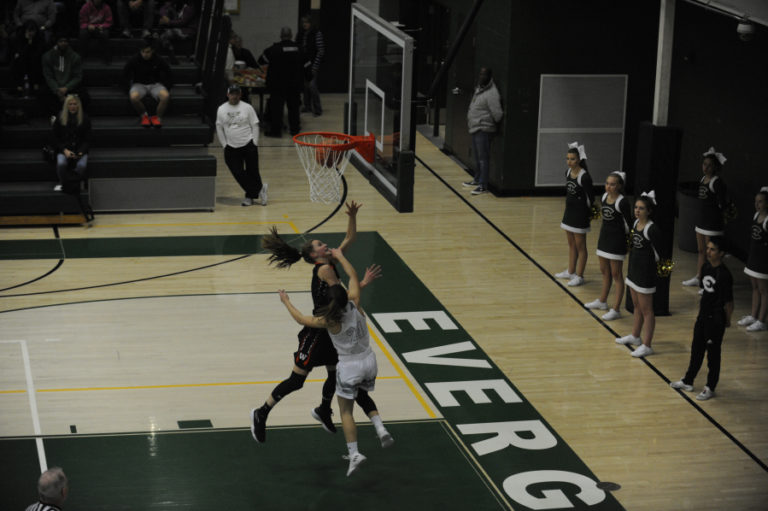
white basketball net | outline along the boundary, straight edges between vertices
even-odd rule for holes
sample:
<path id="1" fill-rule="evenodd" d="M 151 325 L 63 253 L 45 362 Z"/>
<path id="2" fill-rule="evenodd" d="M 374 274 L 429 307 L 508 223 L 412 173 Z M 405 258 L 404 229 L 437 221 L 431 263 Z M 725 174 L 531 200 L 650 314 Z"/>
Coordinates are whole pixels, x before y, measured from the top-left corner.
<path id="1" fill-rule="evenodd" d="M 348 147 L 349 140 L 341 137 L 326 136 L 318 134 L 299 135 L 301 141 L 311 145 L 295 144 L 299 158 L 303 166 L 309 181 L 310 189 L 310 198 L 311 202 L 336 203 L 341 202 L 342 184 L 342 177 L 350 158 L 350 151 Z M 334 146 L 344 145 L 342 149 L 334 149 Z"/>

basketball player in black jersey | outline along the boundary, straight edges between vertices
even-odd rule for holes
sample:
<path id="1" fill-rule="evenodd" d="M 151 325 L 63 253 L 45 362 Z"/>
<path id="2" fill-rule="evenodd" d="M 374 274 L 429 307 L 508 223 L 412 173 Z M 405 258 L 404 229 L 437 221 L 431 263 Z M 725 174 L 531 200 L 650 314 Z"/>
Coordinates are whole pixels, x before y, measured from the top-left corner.
<path id="1" fill-rule="evenodd" d="M 304 327 L 298 334 L 299 347 L 295 353 L 292 371 L 289 377 L 277 385 L 261 407 L 251 411 L 251 429 L 254 439 L 261 444 L 265 441 L 265 427 L 268 414 L 279 401 L 292 392 L 302 388 L 309 372 L 316 366 L 326 366 L 328 376 L 323 386 L 321 405 L 311 410 L 311 415 L 322 424 L 323 428 L 330 433 L 335 433 L 336 429 L 332 419 L 331 401 L 334 395 L 336 383 L 336 367 L 338 356 L 326 329 Z M 315 239 L 306 243 L 298 250 L 284 241 L 273 226 L 269 235 L 265 236 L 262 241 L 262 246 L 272 254 L 268 259 L 270 264 L 275 263 L 278 268 L 288 268 L 300 259 L 314 265 L 311 286 L 311 291 L 313 302 L 313 313 L 329 303 L 328 287 L 341 283 L 329 247 L 322 241 Z M 343 252 L 356 237 L 356 216 L 361 204 L 351 201 L 347 206 L 346 212 L 349 217 L 346 236 L 338 247 Z M 380 266 L 374 265 L 366 269 L 364 279 L 360 281 L 361 289 L 380 276 Z M 358 402 L 367 414 L 373 403 Z"/>

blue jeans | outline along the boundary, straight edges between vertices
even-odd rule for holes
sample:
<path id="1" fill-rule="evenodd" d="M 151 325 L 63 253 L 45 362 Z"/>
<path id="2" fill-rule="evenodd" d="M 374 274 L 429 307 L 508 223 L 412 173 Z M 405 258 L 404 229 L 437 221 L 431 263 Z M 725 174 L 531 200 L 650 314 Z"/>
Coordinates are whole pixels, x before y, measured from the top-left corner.
<path id="1" fill-rule="evenodd" d="M 75 192 L 80 190 L 79 182 L 86 180 L 86 174 L 88 155 L 84 155 L 78 160 L 73 160 L 69 159 L 62 153 L 58 153 L 56 165 L 56 169 L 59 180 L 65 191 Z"/>
<path id="2" fill-rule="evenodd" d="M 487 132 L 479 131 L 472 134 L 472 146 L 475 157 L 477 169 L 475 175 L 474 180 L 479 183 L 482 187 L 487 188 L 488 186 L 490 159 L 490 149 L 493 133 Z"/>

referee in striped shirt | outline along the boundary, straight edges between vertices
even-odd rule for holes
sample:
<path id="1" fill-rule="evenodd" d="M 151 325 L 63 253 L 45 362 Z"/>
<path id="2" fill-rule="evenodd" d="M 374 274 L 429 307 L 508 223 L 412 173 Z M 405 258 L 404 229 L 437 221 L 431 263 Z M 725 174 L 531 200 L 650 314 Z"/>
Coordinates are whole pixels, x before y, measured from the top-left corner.
<path id="1" fill-rule="evenodd" d="M 39 501 L 27 507 L 25 511 L 61 511 L 62 506 L 68 495 L 69 491 L 68 480 L 62 469 L 58 467 L 52 467 L 44 472 L 40 477 L 38 481 L 38 489 Z"/>

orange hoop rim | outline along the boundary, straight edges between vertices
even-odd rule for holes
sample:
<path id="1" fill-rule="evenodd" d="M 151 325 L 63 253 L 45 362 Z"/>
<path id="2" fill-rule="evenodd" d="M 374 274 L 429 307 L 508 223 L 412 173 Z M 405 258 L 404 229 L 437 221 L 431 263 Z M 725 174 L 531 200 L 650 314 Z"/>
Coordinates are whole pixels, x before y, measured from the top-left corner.
<path id="1" fill-rule="evenodd" d="M 372 163 L 374 159 L 375 149 L 375 138 L 373 134 L 358 136 L 335 132 L 316 131 L 300 133 L 293 136 L 293 140 L 296 145 L 318 149 L 326 149 L 334 151 L 349 151 L 355 148 L 367 162 Z M 342 139 L 342 142 L 321 142 L 304 140 L 305 137 L 317 137 Z"/>

